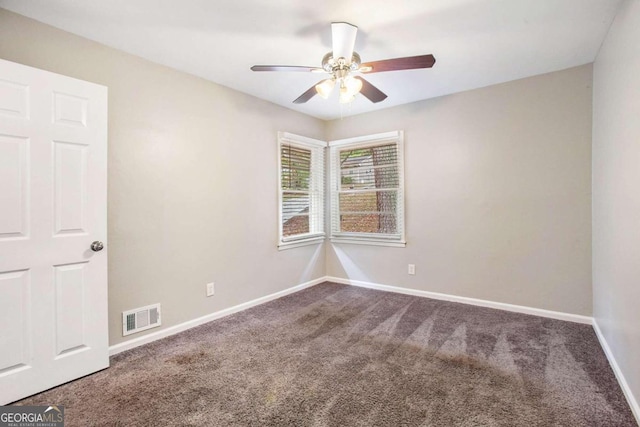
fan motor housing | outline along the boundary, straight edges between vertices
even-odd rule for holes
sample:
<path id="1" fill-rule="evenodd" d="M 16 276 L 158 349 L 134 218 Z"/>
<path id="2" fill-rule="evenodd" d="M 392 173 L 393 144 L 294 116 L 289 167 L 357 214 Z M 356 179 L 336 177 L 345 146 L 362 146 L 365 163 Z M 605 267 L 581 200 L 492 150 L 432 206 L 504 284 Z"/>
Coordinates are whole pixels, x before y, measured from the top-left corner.
<path id="1" fill-rule="evenodd" d="M 361 61 L 360 55 L 354 51 L 350 62 L 348 62 L 343 58 L 337 58 L 337 59 L 333 57 L 333 52 L 329 52 L 323 57 L 322 64 L 322 68 L 326 71 L 332 73 L 341 70 L 348 70 L 355 71 L 360 67 Z"/>

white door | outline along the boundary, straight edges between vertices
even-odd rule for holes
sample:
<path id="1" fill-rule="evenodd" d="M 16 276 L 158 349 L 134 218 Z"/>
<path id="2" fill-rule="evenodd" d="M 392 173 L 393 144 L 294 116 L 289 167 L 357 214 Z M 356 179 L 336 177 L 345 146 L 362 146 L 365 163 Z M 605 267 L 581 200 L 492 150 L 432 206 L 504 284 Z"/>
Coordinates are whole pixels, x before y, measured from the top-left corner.
<path id="1" fill-rule="evenodd" d="M 108 367 L 106 209 L 107 91 L 105 87 L 6 61 L 0 59 L 0 404 L 6 404 L 101 369 Z M 102 241 L 105 248 L 95 253 L 91 248 L 92 241 Z"/>

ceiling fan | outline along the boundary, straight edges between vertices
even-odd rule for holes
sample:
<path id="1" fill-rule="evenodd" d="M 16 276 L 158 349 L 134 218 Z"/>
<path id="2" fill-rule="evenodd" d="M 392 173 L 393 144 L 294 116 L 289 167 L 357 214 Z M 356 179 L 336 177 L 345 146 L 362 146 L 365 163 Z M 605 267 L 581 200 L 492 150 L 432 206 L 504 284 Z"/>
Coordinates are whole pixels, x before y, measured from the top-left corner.
<path id="1" fill-rule="evenodd" d="M 354 100 L 356 94 L 361 93 L 372 102 L 377 103 L 387 98 L 386 94 L 359 75 L 353 75 L 358 73 L 367 74 L 380 72 L 427 68 L 431 68 L 436 61 L 432 54 L 383 60 L 366 63 L 362 63 L 360 56 L 354 49 L 358 27 L 345 22 L 333 22 L 332 27 L 332 52 L 327 53 L 322 60 L 322 67 L 294 66 L 253 65 L 250 69 L 254 71 L 285 71 L 322 73 L 331 74 L 330 78 L 321 81 L 310 88 L 292 102 L 296 104 L 305 103 L 317 94 L 326 100 L 337 83 L 340 91 L 339 103 L 348 103 Z"/>

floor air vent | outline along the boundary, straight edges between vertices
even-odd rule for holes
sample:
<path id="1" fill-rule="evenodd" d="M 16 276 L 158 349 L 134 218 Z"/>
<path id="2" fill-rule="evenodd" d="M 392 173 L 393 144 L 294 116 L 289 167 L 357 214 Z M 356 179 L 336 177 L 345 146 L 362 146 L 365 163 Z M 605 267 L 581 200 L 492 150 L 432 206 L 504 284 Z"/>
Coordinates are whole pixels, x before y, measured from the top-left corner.
<path id="1" fill-rule="evenodd" d="M 159 303 L 123 312 L 123 336 L 135 333 L 156 327 L 161 325 L 160 305 Z"/>

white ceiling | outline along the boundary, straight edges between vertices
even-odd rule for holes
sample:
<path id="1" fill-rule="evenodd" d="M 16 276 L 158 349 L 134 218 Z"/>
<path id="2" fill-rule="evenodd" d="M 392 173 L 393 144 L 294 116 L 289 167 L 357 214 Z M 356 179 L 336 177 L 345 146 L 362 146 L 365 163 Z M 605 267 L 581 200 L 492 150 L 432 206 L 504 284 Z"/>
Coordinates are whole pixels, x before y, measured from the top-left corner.
<path id="1" fill-rule="evenodd" d="M 380 109 L 571 67 L 593 61 L 620 4 L 620 0 L 403 0 L 394 2 L 387 0 L 114 0 L 0 0 L 0 6 L 43 22 L 113 47 L 322 119 L 331 119 Z M 248 69 L 254 64 L 319 66 L 323 55 L 331 50 L 331 21 L 346 21 L 359 27 L 356 48 L 365 62 L 383 59 L 432 53 L 437 61 L 433 69 L 389 72 L 368 75 L 367 79 L 389 95 L 385 101 L 375 104 L 360 96 L 352 104 L 342 107 L 335 97 L 325 100 L 317 96 L 306 104 L 296 105 L 291 102 L 322 78 L 322 74 L 253 72 Z"/>

